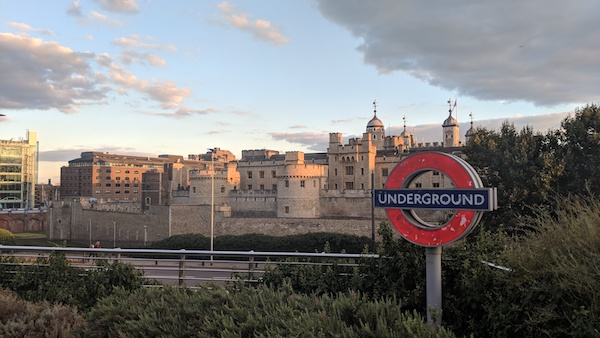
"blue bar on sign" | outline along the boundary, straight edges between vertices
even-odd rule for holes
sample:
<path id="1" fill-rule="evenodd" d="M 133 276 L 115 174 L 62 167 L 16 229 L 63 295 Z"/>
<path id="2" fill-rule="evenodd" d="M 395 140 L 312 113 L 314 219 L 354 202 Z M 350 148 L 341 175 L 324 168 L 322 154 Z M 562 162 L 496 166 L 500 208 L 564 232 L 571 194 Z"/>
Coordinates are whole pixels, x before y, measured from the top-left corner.
<path id="1" fill-rule="evenodd" d="M 494 190 L 489 188 L 481 189 L 391 189 L 375 190 L 373 201 L 375 207 L 384 208 L 415 209 L 447 209 L 487 211 L 494 210 L 494 200 L 493 196 Z"/>

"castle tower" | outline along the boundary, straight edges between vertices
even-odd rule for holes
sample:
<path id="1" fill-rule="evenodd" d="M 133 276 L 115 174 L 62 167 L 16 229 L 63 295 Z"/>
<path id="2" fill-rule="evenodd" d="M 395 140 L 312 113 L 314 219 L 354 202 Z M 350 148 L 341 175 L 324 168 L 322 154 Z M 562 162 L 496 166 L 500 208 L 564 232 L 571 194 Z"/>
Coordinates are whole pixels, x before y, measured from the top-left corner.
<path id="1" fill-rule="evenodd" d="M 451 100 L 448 100 L 449 110 L 449 117 L 444 121 L 442 125 L 443 129 L 443 147 L 455 147 L 459 146 L 460 142 L 459 128 L 458 121 L 451 115 L 457 108 L 457 101 L 455 100 L 453 105 Z"/>
<path id="2" fill-rule="evenodd" d="M 465 135 L 465 144 L 469 142 L 470 139 L 474 136 L 475 132 L 475 130 L 473 126 L 473 120 L 472 113 L 470 113 L 469 116 L 471 121 L 470 122 L 470 129 L 468 130 L 467 131 Z"/>
<path id="3" fill-rule="evenodd" d="M 366 129 L 366 133 L 370 133 L 371 135 L 370 137 L 373 144 L 379 149 L 383 147 L 384 143 L 385 134 L 385 130 L 383 122 L 376 116 L 377 110 L 377 105 L 375 99 L 373 103 L 374 109 L 374 115 L 372 119 L 368 123 Z"/>

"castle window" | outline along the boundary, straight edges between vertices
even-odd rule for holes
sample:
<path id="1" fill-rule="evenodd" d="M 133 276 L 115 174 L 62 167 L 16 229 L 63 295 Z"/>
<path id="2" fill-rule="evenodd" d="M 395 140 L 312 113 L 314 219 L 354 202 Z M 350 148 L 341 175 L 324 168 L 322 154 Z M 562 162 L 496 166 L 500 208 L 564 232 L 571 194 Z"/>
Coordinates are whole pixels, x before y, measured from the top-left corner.
<path id="1" fill-rule="evenodd" d="M 272 172 L 272 178 L 276 178 L 276 172 L 274 169 Z"/>
<path id="2" fill-rule="evenodd" d="M 260 184 L 260 190 L 264 190 L 264 184 Z"/>
<path id="3" fill-rule="evenodd" d="M 289 187 L 289 180 L 285 180 L 285 187 Z"/>
<path id="4" fill-rule="evenodd" d="M 347 182 L 345 183 L 346 189 L 354 189 L 354 185 L 352 184 L 355 182 Z"/>
<path id="5" fill-rule="evenodd" d="M 285 206 L 285 213 L 289 213 L 289 206 Z"/>
<path id="6" fill-rule="evenodd" d="M 364 168 L 361 168 L 361 175 L 364 175 Z"/>
<path id="7" fill-rule="evenodd" d="M 354 173 L 353 169 L 355 168 L 352 166 L 346 166 L 345 169 L 345 174 L 348 175 L 353 175 Z"/>
<path id="8" fill-rule="evenodd" d="M 221 189 L 221 193 L 225 193 L 225 187 L 223 186 L 222 185 L 220 191 Z"/>
<path id="9" fill-rule="evenodd" d="M 275 191 L 277 190 L 277 185 L 275 184 L 272 185 L 272 190 Z"/>
<path id="10" fill-rule="evenodd" d="M 265 171 L 259 171 L 259 178 L 264 178 L 265 177 L 264 172 Z"/>
<path id="11" fill-rule="evenodd" d="M 417 188 L 421 188 L 422 187 L 422 183 L 418 182 L 416 183 L 415 184 L 416 189 Z"/>
<path id="12" fill-rule="evenodd" d="M 253 188 L 253 187 L 250 183 L 248 186 L 248 190 L 252 190 Z"/>
<path id="13" fill-rule="evenodd" d="M 388 168 L 382 168 L 382 176 L 388 176 Z"/>
<path id="14" fill-rule="evenodd" d="M 252 179 L 252 171 L 247 171 L 247 175 L 249 179 Z"/>
<path id="15" fill-rule="evenodd" d="M 301 180 L 300 183 L 300 187 L 305 187 L 305 180 Z"/>
<path id="16" fill-rule="evenodd" d="M 196 191 L 196 187 L 192 187 L 192 191 L 195 195 Z"/>
<path id="17" fill-rule="evenodd" d="M 433 187 L 436 188 L 440 187 L 440 185 L 437 181 L 436 183 L 433 183 Z"/>
<path id="18" fill-rule="evenodd" d="M 433 175 L 436 176 L 437 176 L 441 173 L 438 171 L 433 171 Z"/>
<path id="19" fill-rule="evenodd" d="M 337 171 L 337 168 L 335 168 L 334 171 L 334 175 L 337 176 L 338 175 Z"/>
<path id="20" fill-rule="evenodd" d="M 336 189 L 338 189 L 338 185 L 336 184 L 334 184 L 334 189 L 338 190 Z"/>

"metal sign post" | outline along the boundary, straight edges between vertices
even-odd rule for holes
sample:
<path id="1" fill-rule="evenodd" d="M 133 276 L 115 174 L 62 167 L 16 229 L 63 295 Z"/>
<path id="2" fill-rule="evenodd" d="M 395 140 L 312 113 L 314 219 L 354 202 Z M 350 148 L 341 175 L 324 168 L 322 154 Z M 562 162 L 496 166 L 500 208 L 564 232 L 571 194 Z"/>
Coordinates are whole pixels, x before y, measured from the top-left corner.
<path id="1" fill-rule="evenodd" d="M 441 152 L 423 152 L 410 156 L 398 163 L 389 176 L 384 189 L 374 191 L 373 202 L 375 207 L 384 208 L 389 220 L 402 237 L 415 244 L 426 248 L 426 269 L 427 317 L 430 324 L 435 326 L 441 322 L 442 315 L 441 258 L 442 246 L 455 242 L 470 233 L 476 226 L 484 211 L 497 210 L 496 188 L 483 188 L 481 180 L 474 169 L 465 161 L 459 157 Z M 429 189 L 410 188 L 410 184 L 420 175 L 431 171 L 436 171 L 444 174 L 452 180 L 454 189 L 445 187 Z M 433 225 L 424 221 L 415 213 L 419 209 L 442 210 L 456 210 L 450 219 L 443 225 Z"/>

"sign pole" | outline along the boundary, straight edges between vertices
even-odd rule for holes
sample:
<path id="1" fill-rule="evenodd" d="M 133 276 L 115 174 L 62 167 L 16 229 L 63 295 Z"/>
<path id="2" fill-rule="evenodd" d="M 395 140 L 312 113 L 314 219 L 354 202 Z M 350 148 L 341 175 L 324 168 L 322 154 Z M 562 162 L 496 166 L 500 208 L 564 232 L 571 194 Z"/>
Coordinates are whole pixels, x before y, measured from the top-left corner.
<path id="1" fill-rule="evenodd" d="M 442 281 L 441 260 L 442 246 L 425 248 L 426 260 L 426 292 L 427 314 L 427 322 L 433 327 L 437 327 L 442 321 Z"/>

